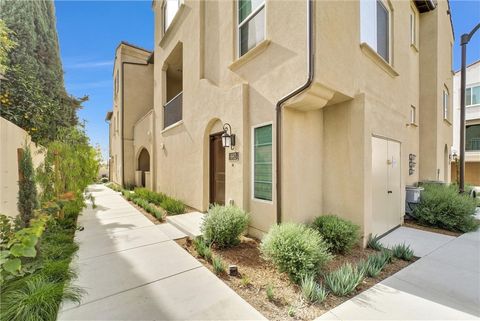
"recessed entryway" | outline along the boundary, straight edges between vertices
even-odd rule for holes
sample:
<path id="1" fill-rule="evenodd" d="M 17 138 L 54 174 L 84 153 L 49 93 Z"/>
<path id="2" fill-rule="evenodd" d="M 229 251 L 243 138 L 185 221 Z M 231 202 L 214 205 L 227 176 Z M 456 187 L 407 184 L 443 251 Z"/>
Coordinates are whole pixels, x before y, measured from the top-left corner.
<path id="1" fill-rule="evenodd" d="M 401 189 L 400 144 L 399 142 L 377 137 L 372 137 L 372 219 L 372 234 L 380 235 L 387 232 L 400 224 L 402 215 L 401 210 Z"/>
<path id="2" fill-rule="evenodd" d="M 216 134 L 210 135 L 210 192 L 209 204 L 218 204 L 225 205 L 225 149 L 222 145 L 222 140 L 221 136 L 223 132 L 221 132 Z"/>
<path id="3" fill-rule="evenodd" d="M 143 187 L 147 186 L 146 181 L 146 175 L 150 170 L 150 157 L 149 153 L 147 149 L 143 148 L 140 153 L 138 157 L 138 169 L 141 173 L 141 180 L 140 185 Z"/>

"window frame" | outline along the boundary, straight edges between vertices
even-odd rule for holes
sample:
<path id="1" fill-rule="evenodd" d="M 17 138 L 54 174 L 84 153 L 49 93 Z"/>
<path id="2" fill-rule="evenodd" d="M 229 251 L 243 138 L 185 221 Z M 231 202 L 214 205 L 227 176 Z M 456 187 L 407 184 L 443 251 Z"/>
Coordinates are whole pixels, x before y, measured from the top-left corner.
<path id="1" fill-rule="evenodd" d="M 274 173 L 275 169 L 274 160 L 274 145 L 275 129 L 272 120 L 268 122 L 262 123 L 255 125 L 251 127 L 251 200 L 259 202 L 269 204 L 273 204 L 274 197 L 275 193 L 274 189 L 275 183 L 275 177 Z M 271 179 L 272 191 L 271 200 L 260 199 L 255 197 L 255 146 L 254 142 L 255 138 L 255 129 L 267 126 L 272 126 L 272 142 L 271 146 L 272 154 L 272 181 Z"/>
<path id="2" fill-rule="evenodd" d="M 413 105 L 411 105 L 410 108 L 410 124 L 415 125 L 417 124 L 416 109 L 417 108 Z"/>
<path id="3" fill-rule="evenodd" d="M 443 119 L 447 121 L 450 121 L 449 117 L 450 115 L 449 96 L 450 96 L 449 92 L 448 87 L 444 86 L 442 94 L 442 103 L 443 115 Z"/>
<path id="4" fill-rule="evenodd" d="M 360 0 L 360 42 L 368 45 L 376 54 L 379 57 L 388 65 L 393 66 L 393 43 L 392 39 L 393 31 L 393 9 L 389 1 L 390 0 Z M 388 61 L 378 52 L 378 27 L 377 23 L 378 19 L 378 13 L 377 9 L 378 3 L 385 9 L 388 15 Z M 373 34 L 369 34 L 372 32 L 370 24 L 373 24 Z M 368 6 L 367 3 L 371 3 Z M 373 15 L 369 14 L 373 12 Z"/>
<path id="5" fill-rule="evenodd" d="M 465 107 L 471 107 L 480 106 L 480 100 L 479 98 L 479 102 L 475 104 L 472 103 L 472 101 L 473 95 L 472 97 L 473 92 L 473 88 L 477 88 L 478 86 L 480 89 L 480 84 L 474 84 L 476 85 L 471 85 L 466 87 L 465 92 Z M 467 99 L 467 90 L 470 90 L 470 101 L 468 104 Z"/>
<path id="6" fill-rule="evenodd" d="M 163 21 L 162 26 L 163 35 L 165 35 L 167 31 L 172 24 L 174 20 L 175 16 L 176 16 L 180 9 L 181 3 L 182 5 L 182 0 L 176 0 L 178 5 L 175 14 L 172 18 L 172 20 L 168 26 L 166 25 L 167 21 L 166 16 L 167 10 L 166 12 L 167 6 L 167 4 L 169 0 L 164 0 L 161 8 L 162 16 Z"/>
<path id="7" fill-rule="evenodd" d="M 417 13 L 416 9 L 412 6 L 410 8 L 410 45 L 415 47 L 416 49 L 417 47 L 417 26 L 418 24 Z"/>
<path id="8" fill-rule="evenodd" d="M 239 7 L 240 0 L 235 1 L 236 5 L 235 11 L 236 31 L 237 34 L 236 37 L 237 56 L 236 57 L 237 59 L 242 57 L 255 48 L 261 41 L 257 43 L 254 47 L 249 50 L 242 55 L 241 52 L 241 34 L 240 30 L 247 22 L 251 20 L 264 8 L 264 38 L 262 41 L 266 40 L 267 29 L 266 0 L 265 0 L 254 10 L 241 22 L 239 21 L 240 19 L 239 13 L 240 5 Z"/>

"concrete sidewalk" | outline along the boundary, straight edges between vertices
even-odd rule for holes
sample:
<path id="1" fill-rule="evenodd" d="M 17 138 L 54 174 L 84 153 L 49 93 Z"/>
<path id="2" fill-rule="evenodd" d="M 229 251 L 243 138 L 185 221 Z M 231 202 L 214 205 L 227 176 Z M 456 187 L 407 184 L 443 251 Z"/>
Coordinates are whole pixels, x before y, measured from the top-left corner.
<path id="1" fill-rule="evenodd" d="M 449 237 L 428 232 L 403 228 L 395 231 L 381 240 L 387 246 L 397 242 L 411 244 L 411 247 L 419 251 L 420 259 L 397 273 L 321 316 L 316 320 L 480 320 L 480 231 L 465 234 L 457 238 Z"/>
<path id="2" fill-rule="evenodd" d="M 87 291 L 80 305 L 64 304 L 57 320 L 227 320 L 257 320 L 265 318 L 194 258 L 181 248 L 174 240 L 186 235 L 168 223 L 155 225 L 115 192 L 102 185 L 92 185 L 89 189 L 95 197 L 96 209 L 88 207 L 79 218 L 79 225 L 84 226 L 84 230 L 76 233 L 76 239 L 80 245 L 79 253 L 73 263 L 78 269 L 79 279 L 74 283 Z"/>

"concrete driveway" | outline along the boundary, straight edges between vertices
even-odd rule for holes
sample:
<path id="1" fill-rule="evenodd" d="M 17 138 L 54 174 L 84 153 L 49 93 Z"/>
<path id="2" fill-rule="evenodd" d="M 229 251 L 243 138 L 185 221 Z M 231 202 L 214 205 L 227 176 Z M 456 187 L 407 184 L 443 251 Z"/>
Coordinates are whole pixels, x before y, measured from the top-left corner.
<path id="1" fill-rule="evenodd" d="M 316 320 L 480 320 L 480 231 L 465 234 L 457 238 L 406 228 L 400 228 L 381 240 L 387 246 L 404 242 L 411 245 L 422 257 L 414 263 L 366 291 L 321 316 Z"/>
<path id="2" fill-rule="evenodd" d="M 97 208 L 93 210 L 90 205 L 79 218 L 79 222 L 85 229 L 76 233 L 76 239 L 80 245 L 79 253 L 73 263 L 78 269 L 79 279 L 74 283 L 87 291 L 80 305 L 66 304 L 62 306 L 57 320 L 240 320 L 257 320 L 265 318 L 194 258 L 181 248 L 174 240 L 186 236 L 170 224 L 155 225 L 115 192 L 102 185 L 93 185 L 89 189 L 95 197 Z"/>

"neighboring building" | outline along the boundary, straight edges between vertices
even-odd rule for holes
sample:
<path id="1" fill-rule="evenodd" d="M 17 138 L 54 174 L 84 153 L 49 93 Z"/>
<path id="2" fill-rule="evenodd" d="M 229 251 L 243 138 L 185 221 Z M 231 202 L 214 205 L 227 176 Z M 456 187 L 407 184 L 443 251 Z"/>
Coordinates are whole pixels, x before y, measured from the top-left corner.
<path id="1" fill-rule="evenodd" d="M 113 99 L 114 103 L 113 110 L 107 113 L 106 120 L 110 122 L 109 131 L 110 136 L 109 157 L 109 176 L 110 180 L 121 185 L 139 185 L 153 188 L 153 169 L 150 168 L 150 164 L 154 141 L 153 136 L 154 129 L 153 118 L 153 54 L 149 51 L 124 42 L 117 46 L 113 71 L 114 89 Z"/>
<path id="2" fill-rule="evenodd" d="M 310 222 L 316 216 L 331 213 L 348 219 L 361 226 L 364 235 L 385 233 L 403 222 L 405 187 L 421 180 L 450 180 L 450 149 L 452 144 L 451 109 L 452 73 L 451 69 L 453 34 L 447 1 L 315 1 L 313 7 L 313 68 L 312 83 L 307 89 L 284 104 L 279 115 L 275 107 L 283 97 L 305 83 L 308 73 L 307 1 L 223 1 L 155 0 L 152 5 L 155 14 L 154 83 L 154 189 L 178 198 L 194 208 L 205 212 L 211 203 L 234 203 L 251 213 L 250 234 L 261 237 L 273 224 L 281 221 Z M 230 126 L 226 133 L 236 135 L 233 148 L 222 148 L 222 133 Z"/>
<path id="3" fill-rule="evenodd" d="M 480 186 L 480 60 L 466 67 L 466 102 L 465 117 L 466 121 L 465 142 L 465 182 L 471 185 Z M 457 157 L 452 164 L 452 181 L 458 181 L 458 168 L 457 163 L 459 154 L 460 136 L 460 83 L 461 71 L 455 72 L 454 81 L 453 103 L 454 111 L 454 137 L 453 148 Z"/>
<path id="4" fill-rule="evenodd" d="M 26 131 L 4 118 L 0 117 L 0 214 L 4 214 L 11 217 L 16 217 L 19 213 L 17 204 L 18 199 L 20 172 L 19 163 L 23 153 L 26 144 L 30 147 L 33 165 L 36 169 L 43 163 L 44 159 L 43 147 L 32 142 L 30 136 Z"/>

